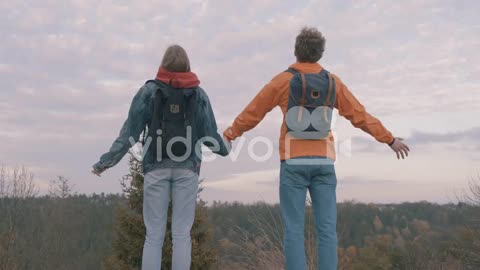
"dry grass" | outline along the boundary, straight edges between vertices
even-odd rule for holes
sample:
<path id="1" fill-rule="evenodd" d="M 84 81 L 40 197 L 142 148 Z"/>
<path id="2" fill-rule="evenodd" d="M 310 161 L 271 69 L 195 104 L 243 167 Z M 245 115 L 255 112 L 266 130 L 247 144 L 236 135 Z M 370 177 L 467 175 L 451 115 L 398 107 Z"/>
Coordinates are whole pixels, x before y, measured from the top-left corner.
<path id="1" fill-rule="evenodd" d="M 240 270 L 250 269 L 275 270 L 281 270 L 285 269 L 284 263 L 285 259 L 283 252 L 283 225 L 279 214 L 274 212 L 267 206 L 269 217 L 267 220 L 261 218 L 258 213 L 253 210 L 249 213 L 249 222 L 254 225 L 259 234 L 254 235 L 239 227 L 235 227 L 236 232 L 242 235 L 242 241 L 235 243 L 229 243 L 227 240 L 221 245 L 235 251 L 238 255 L 233 258 L 224 257 L 220 259 L 221 263 L 219 264 L 218 269 Z M 307 199 L 306 220 L 305 245 L 308 263 L 308 270 L 316 270 L 316 243 L 313 224 L 313 212 Z"/>

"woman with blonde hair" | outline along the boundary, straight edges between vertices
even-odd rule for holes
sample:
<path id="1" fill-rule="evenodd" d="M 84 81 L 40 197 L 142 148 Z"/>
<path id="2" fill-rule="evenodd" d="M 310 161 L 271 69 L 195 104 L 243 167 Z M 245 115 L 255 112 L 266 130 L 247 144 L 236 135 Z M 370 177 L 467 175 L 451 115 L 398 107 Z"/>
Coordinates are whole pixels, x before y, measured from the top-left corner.
<path id="1" fill-rule="evenodd" d="M 147 233 L 143 253 L 142 270 L 161 270 L 162 250 L 167 224 L 169 202 L 172 201 L 172 233 L 173 247 L 172 270 L 189 270 L 191 262 L 191 241 L 190 232 L 194 221 L 201 157 L 201 144 L 207 145 L 214 153 L 224 156 L 228 154 L 229 150 L 217 131 L 216 121 L 207 95 L 203 89 L 199 87 L 200 82 L 195 73 L 191 72 L 188 55 L 180 45 L 173 45 L 167 49 L 156 77 L 142 86 L 134 98 L 127 119 L 122 128 L 119 135 L 108 152 L 101 156 L 100 161 L 93 166 L 93 173 L 99 176 L 102 172 L 118 163 L 133 145 L 140 140 L 140 134 L 145 133 L 143 167 L 145 173 L 143 214 Z"/>

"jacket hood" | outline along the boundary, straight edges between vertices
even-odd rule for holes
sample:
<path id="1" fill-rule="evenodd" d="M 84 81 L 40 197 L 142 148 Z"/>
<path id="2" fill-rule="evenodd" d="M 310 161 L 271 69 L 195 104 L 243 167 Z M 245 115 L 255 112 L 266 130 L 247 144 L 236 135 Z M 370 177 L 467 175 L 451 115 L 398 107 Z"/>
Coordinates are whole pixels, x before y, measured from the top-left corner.
<path id="1" fill-rule="evenodd" d="M 199 86 L 200 82 L 196 74 L 192 72 L 171 72 L 162 67 L 160 67 L 157 74 L 156 79 L 170 85 L 175 88 L 194 88 Z"/>

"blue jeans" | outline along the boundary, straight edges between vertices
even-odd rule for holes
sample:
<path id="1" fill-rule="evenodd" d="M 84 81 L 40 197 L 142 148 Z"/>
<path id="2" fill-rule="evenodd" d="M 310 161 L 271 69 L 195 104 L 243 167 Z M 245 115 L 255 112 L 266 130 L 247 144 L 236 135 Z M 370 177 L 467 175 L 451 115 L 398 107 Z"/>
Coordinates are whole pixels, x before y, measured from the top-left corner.
<path id="1" fill-rule="evenodd" d="M 172 194 L 172 237 L 173 247 L 172 270 L 186 270 L 190 269 L 191 261 L 191 237 L 190 232 L 193 225 L 195 215 L 196 201 L 198 189 L 198 174 L 191 170 L 179 168 L 164 168 L 151 171 L 145 175 L 144 186 L 144 200 L 143 209 L 144 221 L 147 233 L 143 253 L 142 270 L 161 270 L 162 249 L 165 236 L 168 216 L 168 209 L 170 201 L 170 194 Z"/>
<path id="2" fill-rule="evenodd" d="M 317 244 L 318 270 L 337 270 L 337 248 L 336 221 L 337 217 L 336 208 L 336 185 L 337 183 L 335 169 L 333 163 L 318 165 L 298 165 L 288 164 L 288 161 L 282 161 L 281 165 L 280 180 L 280 205 L 284 226 L 284 249 L 286 260 L 286 270 L 307 270 L 304 238 L 305 210 L 307 190 L 310 192 L 315 219 L 315 227 Z M 319 158 L 311 159 L 312 162 L 325 161 L 326 159 Z"/>

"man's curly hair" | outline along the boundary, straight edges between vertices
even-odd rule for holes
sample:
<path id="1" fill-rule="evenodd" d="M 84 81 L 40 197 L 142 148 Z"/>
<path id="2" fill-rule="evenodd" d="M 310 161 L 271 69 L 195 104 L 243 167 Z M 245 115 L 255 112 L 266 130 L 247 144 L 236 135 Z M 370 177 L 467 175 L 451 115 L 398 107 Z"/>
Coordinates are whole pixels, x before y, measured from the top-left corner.
<path id="1" fill-rule="evenodd" d="M 298 62 L 316 63 L 322 58 L 325 47 L 326 40 L 320 31 L 316 28 L 304 27 L 296 38 L 295 49 L 295 55 Z"/>

